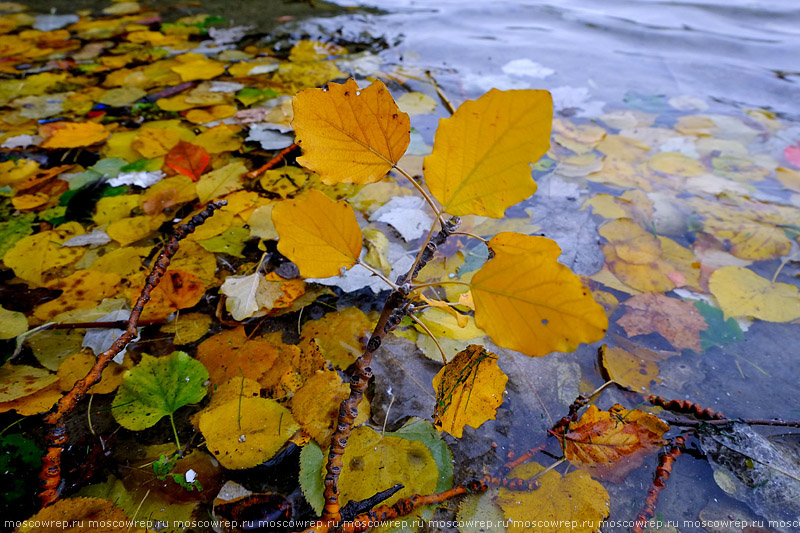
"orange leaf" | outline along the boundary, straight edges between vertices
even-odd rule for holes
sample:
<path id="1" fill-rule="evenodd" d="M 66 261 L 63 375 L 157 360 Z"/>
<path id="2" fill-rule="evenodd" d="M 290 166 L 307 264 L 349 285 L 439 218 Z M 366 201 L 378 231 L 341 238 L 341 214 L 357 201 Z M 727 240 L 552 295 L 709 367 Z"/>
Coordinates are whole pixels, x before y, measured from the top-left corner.
<path id="1" fill-rule="evenodd" d="M 310 89 L 302 91 L 293 99 L 294 117 L 293 123 L 298 143 L 303 149 L 304 155 L 296 159 L 300 164 L 318 173 L 325 184 L 346 183 L 364 184 L 378 182 L 404 154 L 410 140 L 410 120 L 407 114 L 400 111 L 385 85 L 379 80 L 361 91 L 352 78 L 344 84 L 329 83 L 326 89 Z"/>
<path id="2" fill-rule="evenodd" d="M 627 336 L 633 336 L 658 332 L 677 349 L 689 349 L 701 353 L 700 332 L 708 327 L 701 313 L 690 303 L 660 294 L 648 293 L 629 298 L 623 305 L 629 310 L 616 322 L 625 329 Z"/>
<path id="3" fill-rule="evenodd" d="M 210 163 L 210 155 L 204 148 L 184 141 L 181 141 L 166 154 L 165 165 L 182 175 L 189 176 L 194 182 L 198 180 Z"/>
<path id="4" fill-rule="evenodd" d="M 617 403 L 607 411 L 601 411 L 592 404 L 578 421 L 570 424 L 569 431 L 564 434 L 562 443 L 566 457 L 573 465 L 590 471 L 594 477 L 615 482 L 621 482 L 629 472 L 641 465 L 646 456 L 657 452 L 665 443 L 662 437 L 669 430 L 669 426 L 656 417 L 639 410 L 626 410 Z"/>

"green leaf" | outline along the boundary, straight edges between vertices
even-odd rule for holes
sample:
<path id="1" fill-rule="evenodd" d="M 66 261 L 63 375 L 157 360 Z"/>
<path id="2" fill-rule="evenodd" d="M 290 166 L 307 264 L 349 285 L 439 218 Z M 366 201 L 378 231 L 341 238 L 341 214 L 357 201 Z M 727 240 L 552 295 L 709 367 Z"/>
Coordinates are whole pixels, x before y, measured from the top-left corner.
<path id="1" fill-rule="evenodd" d="M 301 489 L 306 500 L 319 516 L 324 508 L 324 488 L 323 477 L 324 455 L 322 450 L 316 442 L 312 440 L 303 447 L 300 454 L 300 468 L 299 481 Z"/>
<path id="2" fill-rule="evenodd" d="M 242 253 L 246 242 L 250 236 L 250 230 L 236 225 L 225 230 L 221 235 L 197 242 L 209 252 L 218 253 L 225 253 L 237 257 L 244 257 Z"/>
<path id="3" fill-rule="evenodd" d="M 438 432 L 429 421 L 413 417 L 396 432 L 389 432 L 385 434 L 423 443 L 429 450 L 439 470 L 439 480 L 435 492 L 441 492 L 452 488 L 453 482 L 453 454 Z"/>
<path id="4" fill-rule="evenodd" d="M 30 493 L 31 488 L 31 472 L 41 469 L 41 459 L 43 452 L 34 441 L 19 434 L 12 434 L 0 436 L 0 481 L 3 485 L 3 503 L 7 505 Z M 0 509 L 6 506 L 0 504 Z"/>
<path id="5" fill-rule="evenodd" d="M 169 416 L 185 405 L 196 403 L 203 399 L 206 393 L 205 383 L 210 376 L 202 363 L 191 358 L 185 352 L 175 351 L 170 356 L 157 358 L 145 354 L 137 366 L 126 372 L 112 404 L 113 417 L 124 427 L 133 430 L 143 430 L 153 426 L 164 416 Z"/>
<path id="6" fill-rule="evenodd" d="M 236 99 L 246 106 L 248 107 L 253 104 L 267 99 L 274 98 L 280 94 L 271 89 L 260 90 L 255 88 L 247 87 L 237 92 Z"/>
<path id="7" fill-rule="evenodd" d="M 708 329 L 700 331 L 700 339 L 703 353 L 710 347 L 723 345 L 741 341 L 744 338 L 741 329 L 735 319 L 731 318 L 724 320 L 724 316 L 723 311 L 704 302 L 700 301 L 695 301 L 694 305 L 700 311 L 708 326 Z"/>
<path id="8" fill-rule="evenodd" d="M 24 237 L 33 233 L 32 224 L 36 216 L 32 212 L 11 217 L 8 221 L 0 222 L 0 258 L 2 258 L 8 250 L 12 248 L 16 242 Z"/>

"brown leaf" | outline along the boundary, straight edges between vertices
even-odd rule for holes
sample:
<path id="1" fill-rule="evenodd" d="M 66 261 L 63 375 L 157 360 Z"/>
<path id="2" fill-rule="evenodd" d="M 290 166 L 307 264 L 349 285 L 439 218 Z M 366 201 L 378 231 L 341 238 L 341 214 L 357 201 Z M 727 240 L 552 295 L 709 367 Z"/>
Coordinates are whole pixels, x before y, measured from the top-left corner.
<path id="1" fill-rule="evenodd" d="M 628 336 L 633 336 L 658 332 L 677 349 L 689 349 L 701 353 L 700 332 L 709 328 L 702 315 L 692 304 L 660 294 L 648 293 L 629 298 L 623 305 L 629 310 L 616 322 L 624 328 Z"/>

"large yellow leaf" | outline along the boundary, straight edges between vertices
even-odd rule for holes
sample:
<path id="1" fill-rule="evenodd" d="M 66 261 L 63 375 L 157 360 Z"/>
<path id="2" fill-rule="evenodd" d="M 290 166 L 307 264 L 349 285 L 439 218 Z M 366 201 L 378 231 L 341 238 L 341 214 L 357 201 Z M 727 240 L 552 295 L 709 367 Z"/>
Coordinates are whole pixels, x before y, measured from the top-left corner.
<path id="1" fill-rule="evenodd" d="M 293 99 L 294 117 L 293 123 L 298 143 L 303 148 L 304 154 L 296 160 L 306 167 L 318 173 L 326 184 L 345 183 L 364 184 L 378 182 L 403 155 L 410 141 L 410 121 L 408 115 L 399 110 L 385 85 L 379 80 L 361 91 L 354 80 L 350 79 L 344 84 L 329 83 L 326 89 L 310 89 L 302 91 Z"/>
<path id="2" fill-rule="evenodd" d="M 557 471 L 551 470 L 541 475 L 539 479 L 541 487 L 531 492 L 524 492 L 501 489 L 496 501 L 509 521 L 507 533 L 587 533 L 599 531 L 603 519 L 609 515 L 609 495 L 602 485 L 590 477 L 588 473 L 580 471 L 573 471 L 562 477 Z M 518 466 L 509 473 L 509 477 L 528 479 L 542 472 L 545 468 L 537 463 L 533 462 Z"/>
<path id="3" fill-rule="evenodd" d="M 53 230 L 43 231 L 34 235 L 27 236 L 18 241 L 3 257 L 6 266 L 12 268 L 17 276 L 35 286 L 43 285 L 44 281 L 44 273 L 51 269 L 68 265 L 80 259 L 85 254 L 85 249 L 81 247 L 63 247 L 62 243 L 75 236 L 84 233 L 83 228 L 76 222 L 68 222 Z"/>
<path id="4" fill-rule="evenodd" d="M 110 134 L 103 125 L 91 122 L 81 123 L 59 122 L 43 126 L 41 131 L 47 138 L 40 146 L 43 148 L 71 148 L 90 145 L 101 142 L 106 140 Z"/>
<path id="5" fill-rule="evenodd" d="M 773 322 L 788 322 L 800 318 L 800 292 L 796 286 L 783 283 L 773 283 L 744 267 L 726 266 L 715 271 L 711 276 L 709 283 L 710 290 L 717 300 L 727 319 L 729 317 L 751 317 Z"/>
<path id="6" fill-rule="evenodd" d="M 497 364 L 497 356 L 485 350 L 482 346 L 470 345 L 439 371 L 433 379 L 433 386 L 436 391 L 437 402 L 434 414 L 434 424 L 437 430 L 446 432 L 458 438 L 462 437 L 464 425 L 477 428 L 488 420 L 495 419 L 496 410 L 502 403 L 507 377 Z"/>
<path id="7" fill-rule="evenodd" d="M 362 235 L 352 207 L 344 201 L 335 202 L 319 191 L 311 190 L 307 196 L 279 203 L 273 209 L 272 218 L 280 239 L 278 245 L 279 251 L 297 265 L 302 276 L 310 278 L 323 278 L 338 275 L 342 268 L 351 268 L 358 260 L 362 246 Z"/>
<path id="8" fill-rule="evenodd" d="M 452 117 L 440 120 L 432 154 L 425 158 L 424 167 L 425 180 L 431 192 L 442 205 L 445 212 L 455 215 L 471 214 L 499 218 L 503 217 L 506 208 L 532 195 L 536 190 L 536 185 L 532 178 L 530 165 L 541 157 L 549 148 L 552 114 L 552 99 L 549 92 L 538 90 L 501 91 L 494 89 L 477 100 L 464 102 Z"/>
<path id="9" fill-rule="evenodd" d="M 639 410 L 627 410 L 617 403 L 607 411 L 601 411 L 592 404 L 578 421 L 570 423 L 568 430 L 561 438 L 565 456 L 572 464 L 591 472 L 594 477 L 619 482 L 632 470 L 640 466 L 646 456 L 656 453 L 665 443 L 662 436 L 670 429 L 668 425 L 652 415 Z"/>
<path id="10" fill-rule="evenodd" d="M 529 253 L 519 254 L 500 251 L 475 274 L 470 283 L 474 300 L 476 323 L 500 346 L 518 351 L 530 356 L 540 356 L 554 351 L 569 352 L 575 350 L 579 343 L 599 341 L 605 334 L 608 323 L 604 309 L 593 300 L 591 293 L 576 275 L 557 261 L 561 249 L 548 238 L 518 235 L 512 238 L 518 242 L 517 248 L 528 249 Z M 512 239 L 506 234 L 500 234 L 500 243 Z M 490 248 L 494 249 L 495 239 L 491 239 Z M 498 246 L 498 250 L 505 250 L 509 248 Z"/>

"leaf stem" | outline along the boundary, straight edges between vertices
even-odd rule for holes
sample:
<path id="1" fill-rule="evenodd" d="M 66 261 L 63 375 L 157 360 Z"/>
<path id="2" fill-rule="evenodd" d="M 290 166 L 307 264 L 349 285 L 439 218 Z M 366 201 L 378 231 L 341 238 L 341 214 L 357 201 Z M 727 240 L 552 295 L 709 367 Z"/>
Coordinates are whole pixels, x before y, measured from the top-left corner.
<path id="1" fill-rule="evenodd" d="M 398 286 L 389 279 L 379 271 L 365 262 L 364 262 L 359 259 L 356 263 L 369 270 L 374 275 L 378 277 L 390 286 L 394 290 L 398 290 Z"/>
<path id="2" fill-rule="evenodd" d="M 399 172 L 402 175 L 411 183 L 424 198 L 429 205 L 432 209 L 437 219 L 441 219 L 442 214 L 436 205 L 433 199 L 425 189 L 409 174 L 403 169 L 395 164 L 394 164 L 392 168 Z"/>
<path id="3" fill-rule="evenodd" d="M 458 235 L 467 236 L 478 240 L 484 243 L 487 247 L 488 249 L 489 245 L 489 241 L 477 235 L 467 232 L 454 232 L 450 234 L 453 235 Z"/>
<path id="4" fill-rule="evenodd" d="M 455 113 L 455 108 L 446 96 L 431 73 L 430 69 L 425 71 L 427 76 L 433 85 L 439 97 L 443 103 L 445 107 L 451 115 Z"/>
<path id="5" fill-rule="evenodd" d="M 417 271 L 417 268 L 421 260 L 423 254 L 435 231 L 436 227 L 437 220 L 434 221 L 428 233 L 425 241 L 417 254 L 410 270 L 408 271 L 410 276 L 413 276 L 413 273 Z M 410 278 L 405 281 L 413 281 L 413 277 Z"/>
<path id="6" fill-rule="evenodd" d="M 172 413 L 171 413 L 167 416 L 169 416 L 170 423 L 172 427 L 176 444 L 177 449 L 177 453 L 182 456 L 181 445 L 179 439 L 177 430 L 174 422 L 174 418 Z"/>
<path id="7" fill-rule="evenodd" d="M 425 324 L 415 316 L 412 313 L 406 316 L 408 316 L 425 331 L 432 340 L 438 349 L 441 355 L 444 364 L 447 365 L 447 361 L 445 353 L 443 349 L 438 341 L 435 336 Z"/>

